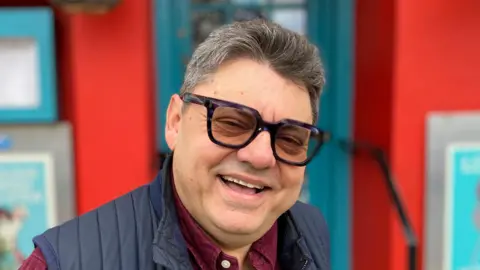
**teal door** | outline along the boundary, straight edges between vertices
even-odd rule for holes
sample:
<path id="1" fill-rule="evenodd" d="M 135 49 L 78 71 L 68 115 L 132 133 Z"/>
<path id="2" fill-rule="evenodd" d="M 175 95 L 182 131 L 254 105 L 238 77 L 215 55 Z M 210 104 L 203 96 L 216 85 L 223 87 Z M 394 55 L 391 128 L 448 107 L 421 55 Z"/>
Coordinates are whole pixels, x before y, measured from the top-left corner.
<path id="1" fill-rule="evenodd" d="M 353 0 L 155 0 L 155 22 L 157 61 L 157 144 L 160 152 L 166 151 L 167 147 L 163 137 L 165 113 L 171 95 L 178 92 L 181 86 L 185 67 L 196 45 L 203 41 L 210 32 L 221 25 L 236 20 L 243 20 L 262 16 L 270 19 L 288 28 L 306 35 L 320 48 L 327 72 L 327 86 L 321 102 L 320 126 L 339 137 L 350 137 L 351 128 L 352 84 L 352 36 Z M 320 208 L 324 214 L 330 229 L 332 269 L 339 270 L 350 270 L 350 201 L 350 166 L 348 157 L 332 144 L 326 146 L 322 152 L 307 168 L 307 177 L 302 199 Z"/>

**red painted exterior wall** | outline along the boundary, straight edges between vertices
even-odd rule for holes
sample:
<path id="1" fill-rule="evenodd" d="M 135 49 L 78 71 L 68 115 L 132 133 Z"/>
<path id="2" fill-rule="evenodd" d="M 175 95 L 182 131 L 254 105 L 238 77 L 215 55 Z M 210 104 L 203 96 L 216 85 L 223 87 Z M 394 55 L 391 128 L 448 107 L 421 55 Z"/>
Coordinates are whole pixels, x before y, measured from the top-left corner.
<path id="1" fill-rule="evenodd" d="M 151 180 L 154 176 L 155 149 L 154 140 L 154 95 L 153 66 L 152 9 L 150 1 L 124 0 L 121 5 L 110 13 L 102 16 L 84 15 L 68 15 L 58 12 L 57 35 L 58 35 L 59 71 L 62 110 L 63 118 L 70 121 L 74 126 L 76 181 L 78 210 L 80 214 L 98 206 Z"/>
<path id="2" fill-rule="evenodd" d="M 395 8 L 394 1 L 376 0 L 357 1 L 356 20 L 356 50 L 355 69 L 354 120 L 354 135 L 356 139 L 367 140 L 375 143 L 390 152 L 391 140 L 390 136 L 392 113 L 391 108 L 393 102 L 392 98 L 393 58 L 394 37 L 393 33 L 394 23 L 393 19 Z M 353 263 L 353 270 L 375 270 L 385 269 L 391 259 L 389 252 L 390 221 L 391 209 L 387 193 L 377 166 L 374 162 L 367 158 L 354 159 L 353 166 L 353 193 L 352 203 L 353 220 L 352 229 L 353 241 L 352 245 Z"/>
<path id="3" fill-rule="evenodd" d="M 442 0 L 428 0 L 424 1 L 406 0 L 398 1 L 358 0 L 357 5 L 356 70 L 355 135 L 356 139 L 367 139 L 386 148 L 401 191 L 422 244 L 424 235 L 425 147 L 425 120 L 428 112 L 437 111 L 480 110 L 480 79 L 478 72 L 480 65 L 480 2 L 473 0 L 456 1 Z M 390 206 L 385 187 L 377 169 L 370 161 L 360 158 L 354 161 L 354 185 L 353 264 L 355 270 L 389 269 L 396 270 L 406 269 L 406 251 L 404 238 L 394 211 Z M 423 250 L 420 254 L 419 268 L 423 263 Z"/>

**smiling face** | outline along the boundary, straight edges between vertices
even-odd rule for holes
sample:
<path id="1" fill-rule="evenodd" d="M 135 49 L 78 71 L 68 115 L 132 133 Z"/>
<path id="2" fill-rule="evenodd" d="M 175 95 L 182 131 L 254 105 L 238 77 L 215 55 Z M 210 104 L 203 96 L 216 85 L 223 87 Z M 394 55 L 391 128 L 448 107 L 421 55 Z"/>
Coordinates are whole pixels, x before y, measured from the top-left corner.
<path id="1" fill-rule="evenodd" d="M 173 164 L 173 174 L 176 188 L 180 198 L 187 209 L 206 232 L 222 245 L 233 246 L 254 242 L 269 230 L 278 217 L 292 206 L 299 196 L 304 177 L 305 167 L 288 165 L 275 159 L 271 144 L 270 134 L 266 131 L 260 133 L 249 145 L 237 150 L 219 146 L 210 140 L 207 131 L 207 109 L 201 105 L 184 103 L 177 94 L 171 98 L 167 116 L 166 139 L 169 146 L 174 151 Z M 238 59 L 223 64 L 209 80 L 195 88 L 194 94 L 239 103 L 258 110 L 264 121 L 275 122 L 285 119 L 291 119 L 307 123 L 312 123 L 310 100 L 307 90 L 280 76 L 267 65 L 247 59 Z M 260 192 L 254 189 L 242 187 L 246 184 L 265 188 Z"/>

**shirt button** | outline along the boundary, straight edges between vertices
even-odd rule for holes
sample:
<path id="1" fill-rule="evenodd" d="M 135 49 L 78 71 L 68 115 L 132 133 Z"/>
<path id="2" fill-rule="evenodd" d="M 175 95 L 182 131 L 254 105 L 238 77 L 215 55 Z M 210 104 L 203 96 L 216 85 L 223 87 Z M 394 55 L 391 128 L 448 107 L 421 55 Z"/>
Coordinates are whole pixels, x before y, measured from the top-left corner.
<path id="1" fill-rule="evenodd" d="M 221 262 L 221 266 L 226 269 L 230 268 L 231 264 L 228 260 L 224 260 Z"/>

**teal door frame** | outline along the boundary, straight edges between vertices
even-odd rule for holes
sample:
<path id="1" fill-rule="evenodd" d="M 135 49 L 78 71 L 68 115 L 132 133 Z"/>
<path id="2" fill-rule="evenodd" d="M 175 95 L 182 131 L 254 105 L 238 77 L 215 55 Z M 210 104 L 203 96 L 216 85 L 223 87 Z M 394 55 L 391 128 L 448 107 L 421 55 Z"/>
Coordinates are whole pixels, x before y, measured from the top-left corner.
<path id="1" fill-rule="evenodd" d="M 353 36 L 354 0 L 308 0 L 307 9 L 308 36 L 320 49 L 327 73 L 327 83 L 325 91 L 321 99 L 321 106 L 319 126 L 331 132 L 334 136 L 345 138 L 351 137 L 352 126 L 353 74 Z M 308 184 L 310 203 L 320 208 L 324 215 L 330 228 L 332 269 L 339 270 L 351 270 L 351 168 L 349 156 L 340 150 L 332 144 L 326 146 L 319 156 L 307 166 Z M 190 27 L 184 24 L 190 24 L 190 0 L 155 0 L 155 34 L 157 53 L 157 125 L 157 144 L 159 152 L 168 152 L 164 137 L 165 114 L 171 94 L 178 93 L 183 80 L 184 62 L 191 50 L 190 46 L 191 38 Z"/>
<path id="2" fill-rule="evenodd" d="M 353 116 L 353 100 L 354 94 L 353 79 L 354 21 L 354 0 L 310 0 L 313 16 L 309 16 L 309 25 L 313 26 L 312 32 L 309 32 L 310 38 L 319 46 L 326 67 L 327 81 L 325 91 L 321 99 L 320 112 L 320 121 L 319 126 L 331 132 L 335 138 L 352 138 Z M 315 176 L 315 181 L 309 180 L 310 199 L 310 203 L 320 208 L 326 217 L 330 232 L 332 269 L 345 270 L 351 269 L 352 253 L 351 248 L 352 196 L 352 177 L 350 159 L 349 155 L 340 150 L 334 143 L 326 146 L 319 156 L 308 165 L 307 172 L 311 178 Z M 315 197 L 315 193 L 323 195 Z M 330 181 L 321 181 L 328 178 Z"/>

